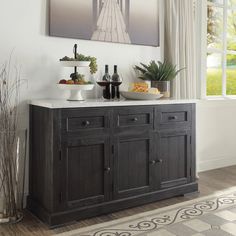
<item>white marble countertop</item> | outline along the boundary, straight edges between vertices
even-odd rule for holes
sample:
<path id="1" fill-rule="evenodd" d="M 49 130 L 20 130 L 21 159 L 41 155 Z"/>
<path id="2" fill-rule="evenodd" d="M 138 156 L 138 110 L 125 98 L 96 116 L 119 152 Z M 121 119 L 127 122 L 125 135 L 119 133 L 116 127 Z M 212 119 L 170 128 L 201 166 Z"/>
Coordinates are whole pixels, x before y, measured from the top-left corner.
<path id="1" fill-rule="evenodd" d="M 62 108 L 72 108 L 93 107 L 99 107 L 120 106 L 132 106 L 149 105 L 153 105 L 172 104 L 196 103 L 198 101 L 196 100 L 178 100 L 170 99 L 150 100 L 129 100 L 109 101 L 101 99 L 89 99 L 85 101 L 71 101 L 56 99 L 58 100 L 48 99 L 43 99 L 41 100 L 33 100 L 29 101 L 29 104 L 37 106 L 49 108 L 53 109 Z"/>

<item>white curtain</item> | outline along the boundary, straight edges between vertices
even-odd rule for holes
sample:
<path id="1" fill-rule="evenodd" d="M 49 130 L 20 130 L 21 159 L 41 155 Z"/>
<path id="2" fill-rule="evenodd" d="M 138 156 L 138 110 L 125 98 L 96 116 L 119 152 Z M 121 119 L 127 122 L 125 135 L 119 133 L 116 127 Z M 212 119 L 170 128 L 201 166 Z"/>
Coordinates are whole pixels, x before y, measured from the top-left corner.
<path id="1" fill-rule="evenodd" d="M 172 82 L 172 94 L 173 98 L 180 99 L 193 99 L 197 97 L 196 59 L 196 26 L 195 21 L 194 10 L 195 0 L 164 0 L 165 8 L 165 30 L 164 51 L 164 55 L 165 59 L 169 60 L 179 68 L 185 68 Z"/>

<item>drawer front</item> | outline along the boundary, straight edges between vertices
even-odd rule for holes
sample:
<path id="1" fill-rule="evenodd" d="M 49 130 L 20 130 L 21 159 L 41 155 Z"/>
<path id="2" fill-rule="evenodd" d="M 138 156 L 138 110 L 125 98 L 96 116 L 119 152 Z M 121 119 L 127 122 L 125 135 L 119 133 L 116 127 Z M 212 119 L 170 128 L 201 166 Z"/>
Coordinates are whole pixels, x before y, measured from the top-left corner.
<path id="1" fill-rule="evenodd" d="M 72 135 L 77 133 L 84 134 L 99 134 L 99 135 L 108 133 L 109 132 L 110 124 L 110 110 L 105 108 L 101 108 L 97 109 L 90 108 L 88 109 L 81 108 L 77 109 L 66 109 L 62 110 L 62 133 L 65 134 L 70 134 Z"/>
<path id="2" fill-rule="evenodd" d="M 68 117 L 67 120 L 67 125 L 66 123 L 67 128 L 67 132 L 71 132 L 83 130 L 105 128 L 105 117 L 103 116 L 97 116 L 93 117 L 89 116 L 85 116 L 83 117 Z"/>
<path id="3" fill-rule="evenodd" d="M 157 107 L 156 106 L 155 117 L 155 123 L 157 127 L 158 128 L 162 127 L 163 128 L 169 128 L 186 126 L 190 126 L 192 121 L 192 104 L 185 104 L 181 105 L 177 104 L 175 105 L 161 105 Z"/>
<path id="4" fill-rule="evenodd" d="M 148 113 L 145 113 L 141 114 L 135 114 L 125 115 L 119 114 L 118 119 L 118 126 L 120 127 L 133 126 L 146 125 L 150 124 L 150 114 Z"/>
<path id="5" fill-rule="evenodd" d="M 154 128 L 153 127 L 153 114 L 154 110 L 153 107 L 126 107 L 122 108 L 119 108 L 114 110 L 114 120 L 115 128 L 119 130 L 136 129 Z"/>
<path id="6" fill-rule="evenodd" d="M 170 123 L 187 122 L 188 120 L 188 112 L 186 111 L 178 111 L 176 112 L 162 112 L 161 117 L 161 123 Z"/>

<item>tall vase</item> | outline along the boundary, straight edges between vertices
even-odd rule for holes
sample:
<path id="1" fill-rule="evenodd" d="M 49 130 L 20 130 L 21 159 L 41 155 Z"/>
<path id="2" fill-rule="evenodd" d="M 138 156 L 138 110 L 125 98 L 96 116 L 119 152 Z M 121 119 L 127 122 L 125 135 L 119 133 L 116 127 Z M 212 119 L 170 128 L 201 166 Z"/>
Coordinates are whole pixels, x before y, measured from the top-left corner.
<path id="1" fill-rule="evenodd" d="M 19 131 L 0 131 L 0 223 L 14 223 L 20 221 L 23 217 L 24 188 L 25 176 L 25 165 L 26 153 L 27 133 L 26 129 Z"/>
<path id="2" fill-rule="evenodd" d="M 151 81 L 151 87 L 153 87 L 157 88 L 160 92 L 162 95 L 163 93 L 163 98 L 170 98 L 170 81 Z"/>

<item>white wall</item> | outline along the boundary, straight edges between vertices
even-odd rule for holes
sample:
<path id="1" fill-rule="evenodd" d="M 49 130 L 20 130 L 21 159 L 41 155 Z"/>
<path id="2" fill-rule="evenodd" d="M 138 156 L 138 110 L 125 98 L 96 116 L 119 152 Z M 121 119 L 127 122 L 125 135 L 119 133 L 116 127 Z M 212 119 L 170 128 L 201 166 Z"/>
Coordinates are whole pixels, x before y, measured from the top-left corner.
<path id="1" fill-rule="evenodd" d="M 236 100 L 232 99 L 224 100 L 203 100 L 197 103 L 197 122 L 196 128 L 197 138 L 197 165 L 198 171 L 202 171 L 224 167 L 225 166 L 236 165 Z"/>

